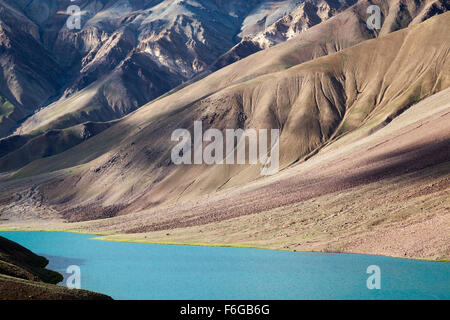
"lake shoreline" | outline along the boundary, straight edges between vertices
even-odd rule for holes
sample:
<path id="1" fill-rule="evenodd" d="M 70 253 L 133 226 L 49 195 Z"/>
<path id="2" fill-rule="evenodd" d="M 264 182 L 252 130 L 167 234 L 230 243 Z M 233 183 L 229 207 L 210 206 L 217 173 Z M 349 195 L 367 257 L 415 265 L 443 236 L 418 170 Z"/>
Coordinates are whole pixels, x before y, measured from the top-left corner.
<path id="1" fill-rule="evenodd" d="M 96 292 L 85 290 L 70 289 L 64 286 L 57 285 L 63 281 L 63 275 L 59 272 L 48 268 L 50 262 L 48 258 L 38 255 L 16 242 L 0 236 L 0 300 L 111 300 L 109 296 Z"/>
<path id="2" fill-rule="evenodd" d="M 131 243 L 155 245 L 178 246 L 197 247 L 226 248 L 249 249 L 253 249 L 275 251 L 299 253 L 309 253 L 332 254 L 362 255 L 384 257 L 396 259 L 430 262 L 439 262 L 450 263 L 450 260 L 440 259 L 429 259 L 409 257 L 400 257 L 381 254 L 371 254 L 359 252 L 320 251 L 311 251 L 291 249 L 276 248 L 257 246 L 234 244 L 206 243 L 173 242 L 156 241 L 152 241 L 136 239 L 129 239 L 123 238 L 112 239 L 107 237 L 114 236 L 120 236 L 120 234 L 93 232 L 77 231 L 58 229 L 40 229 L 8 228 L 0 228 L 0 232 L 4 231 L 6 232 L 10 231 L 25 232 L 55 232 L 90 235 L 95 236 L 90 240 L 124 243 Z"/>
<path id="3" fill-rule="evenodd" d="M 446 285 L 450 264 L 361 254 L 313 252 L 290 252 L 275 250 L 240 250 L 230 247 L 223 248 L 171 245 L 148 245 L 144 243 L 109 241 L 90 241 L 99 239 L 92 234 L 55 231 L 21 231 L 0 231 L 1 236 L 45 257 L 50 261 L 48 268 L 62 274 L 70 274 L 68 267 L 73 266 L 78 267 L 82 288 L 94 292 L 101 292 L 117 300 L 237 300 L 346 299 L 375 299 L 379 300 L 418 299 L 448 299 L 450 293 Z M 367 284 L 372 266 L 376 267 L 382 278 L 382 290 L 374 291 Z"/>

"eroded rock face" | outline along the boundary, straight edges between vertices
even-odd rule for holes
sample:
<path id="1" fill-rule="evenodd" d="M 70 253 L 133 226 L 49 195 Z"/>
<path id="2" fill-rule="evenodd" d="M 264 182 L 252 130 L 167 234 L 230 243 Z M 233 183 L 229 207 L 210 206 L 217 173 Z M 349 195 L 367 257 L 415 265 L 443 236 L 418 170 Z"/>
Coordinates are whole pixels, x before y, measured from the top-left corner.
<path id="1" fill-rule="evenodd" d="M 216 68 L 232 63 L 248 56 L 249 55 L 261 50 L 266 49 L 280 43 L 291 39 L 312 27 L 325 21 L 357 2 L 357 0 L 306 0 L 304 1 L 299 1 L 296 6 L 274 21 L 273 16 L 268 15 L 261 18 L 258 23 L 259 27 L 249 32 L 245 28 L 242 34 L 243 38 L 240 43 L 235 46 L 218 60 L 215 65 Z"/>
<path id="2" fill-rule="evenodd" d="M 50 129 L 60 129 L 87 121 L 106 121 L 118 118 L 135 110 L 140 106 L 208 69 L 220 57 L 243 39 L 251 39 L 252 44 L 244 45 L 244 52 L 235 51 L 236 57 L 226 60 L 223 65 L 254 52 L 286 40 L 310 26 L 318 23 L 331 16 L 343 6 L 354 3 L 355 0 L 253 0 L 248 1 L 194 0 L 85 0 L 76 2 L 53 0 L 34 0 L 26 1 L 0 0 L 1 40 L 3 48 L 0 54 L 0 60 L 5 74 L 0 81 L 0 94 L 14 106 L 13 112 L 2 111 L 0 137 L 14 132 L 21 135 L 43 126 L 45 130 L 49 126 L 40 119 L 49 117 L 45 114 L 33 117 L 23 124 L 32 114 L 55 101 L 58 107 L 68 109 Z M 67 99 L 91 86 L 96 93 L 83 103 L 82 110 L 65 104 Z M 81 29 L 70 29 L 67 24 L 69 16 L 66 9 L 74 4 L 80 7 Z"/>
<path id="3" fill-rule="evenodd" d="M 270 47 L 282 42 L 286 41 L 316 25 L 329 19 L 345 8 L 357 2 L 354 0 L 307 0 L 300 5 L 293 11 L 280 19 L 273 24 L 269 26 L 264 30 L 256 35 L 251 36 L 249 40 L 250 40 L 258 44 L 261 49 Z"/>
<path id="4" fill-rule="evenodd" d="M 249 30 L 257 23 L 252 17 L 275 12 L 279 18 L 302 1 L 262 0 L 241 1 L 199 0 L 158 0 L 154 1 L 134 0 L 85 0 L 76 2 L 53 0 L 39 0 L 23 1 L 1 0 L 0 5 L 0 62 L 4 73 L 0 80 L 0 93 L 14 108 L 13 112 L 2 111 L 0 137 L 13 132 L 15 127 L 19 127 L 15 133 L 23 133 L 36 128 L 42 124 L 39 116 L 34 118 L 23 127 L 18 126 L 36 111 L 55 101 L 60 101 L 59 106 L 76 93 L 91 86 L 96 93 L 82 106 L 83 112 L 74 113 L 68 108 L 68 116 L 58 120 L 58 124 L 53 127 L 59 129 L 86 121 L 106 121 L 123 116 L 205 70 L 219 57 L 240 41 L 239 33 L 244 29 Z M 81 17 L 81 29 L 70 29 L 67 24 L 68 17 L 67 8 L 74 4 L 79 5 Z M 281 6 L 286 9 L 276 13 Z"/>
<path id="5" fill-rule="evenodd" d="M 39 27 L 19 11 L 0 2 L 0 96 L 3 101 L 0 106 L 0 136 L 7 134 L 19 121 L 30 114 L 37 108 L 43 105 L 51 96 L 55 95 L 62 82 L 62 70 L 49 51 L 39 41 Z"/>
<path id="6" fill-rule="evenodd" d="M 363 17 L 367 17 L 367 12 L 364 10 L 371 5 L 376 5 L 381 8 L 383 16 L 383 25 L 381 31 L 372 33 L 372 37 L 379 35 L 384 35 L 421 22 L 437 14 L 443 13 L 450 9 L 450 4 L 445 0 L 425 0 L 419 1 L 397 0 L 348 0 L 305 0 L 285 15 L 276 21 L 267 24 L 267 17 L 263 17 L 259 22 L 259 31 L 254 30 L 247 34 L 243 33 L 243 40 L 217 60 L 213 67 L 216 70 L 246 57 L 256 52 L 289 40 L 301 34 L 314 26 L 326 21 L 341 12 L 358 3 L 353 9 L 361 18 L 361 24 L 364 25 L 366 21 Z"/>

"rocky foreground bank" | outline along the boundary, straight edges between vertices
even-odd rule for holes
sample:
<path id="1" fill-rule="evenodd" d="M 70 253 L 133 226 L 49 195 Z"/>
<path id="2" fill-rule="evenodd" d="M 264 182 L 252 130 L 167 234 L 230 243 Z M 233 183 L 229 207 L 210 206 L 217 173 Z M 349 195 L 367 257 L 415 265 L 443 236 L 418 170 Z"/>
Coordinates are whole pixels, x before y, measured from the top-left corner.
<path id="1" fill-rule="evenodd" d="M 37 255 L 16 243 L 0 236 L 0 300 L 107 300 L 112 299 L 108 296 L 84 290 L 68 289 L 69 288 L 55 285 L 63 280 L 62 275 L 58 273 L 45 268 L 49 262 L 46 258 Z"/>

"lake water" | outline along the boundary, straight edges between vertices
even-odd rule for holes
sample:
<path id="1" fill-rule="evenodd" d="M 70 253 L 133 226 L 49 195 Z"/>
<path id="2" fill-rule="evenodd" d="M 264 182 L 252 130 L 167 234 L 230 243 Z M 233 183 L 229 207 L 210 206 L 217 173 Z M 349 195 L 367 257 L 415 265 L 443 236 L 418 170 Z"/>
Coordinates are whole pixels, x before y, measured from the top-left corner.
<path id="1" fill-rule="evenodd" d="M 0 235 L 18 243 L 50 260 L 49 268 L 64 274 L 69 265 L 78 265 L 81 269 L 81 282 L 82 288 L 107 294 L 116 299 L 204 299 L 208 300 L 225 299 L 275 299 L 450 299 L 450 263 L 420 261 L 364 255 L 308 253 L 299 253 L 252 249 L 205 247 L 173 246 L 111 242 L 90 240 L 95 236 L 60 232 L 0 232 Z M 370 265 L 379 266 L 381 271 L 381 290 L 369 290 L 366 283 L 369 276 L 366 272 Z"/>

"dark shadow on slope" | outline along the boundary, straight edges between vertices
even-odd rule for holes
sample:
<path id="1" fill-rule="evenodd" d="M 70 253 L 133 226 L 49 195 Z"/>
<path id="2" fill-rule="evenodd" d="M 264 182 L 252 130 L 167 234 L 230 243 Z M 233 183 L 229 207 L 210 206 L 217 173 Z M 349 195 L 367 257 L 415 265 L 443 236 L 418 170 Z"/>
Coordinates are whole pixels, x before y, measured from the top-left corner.
<path id="1" fill-rule="evenodd" d="M 229 198 L 211 203 L 206 206 L 195 208 L 192 214 L 184 215 L 179 212 L 175 215 L 162 222 L 127 230 L 127 233 L 138 233 L 165 230 L 202 225 L 256 213 L 308 200 L 313 198 L 394 177 L 408 174 L 445 163 L 450 163 L 450 139 L 431 145 L 424 144 L 412 148 L 400 149 L 395 152 L 386 154 L 381 157 L 374 157 L 369 160 L 355 165 L 353 169 L 341 175 L 324 175 L 314 179 L 310 179 L 300 176 L 287 179 L 256 190 L 241 194 L 237 197 Z M 450 173 L 450 166 L 446 166 L 440 173 L 445 176 Z"/>

